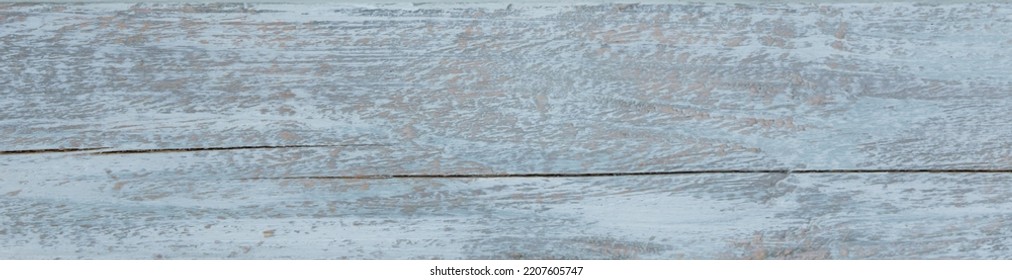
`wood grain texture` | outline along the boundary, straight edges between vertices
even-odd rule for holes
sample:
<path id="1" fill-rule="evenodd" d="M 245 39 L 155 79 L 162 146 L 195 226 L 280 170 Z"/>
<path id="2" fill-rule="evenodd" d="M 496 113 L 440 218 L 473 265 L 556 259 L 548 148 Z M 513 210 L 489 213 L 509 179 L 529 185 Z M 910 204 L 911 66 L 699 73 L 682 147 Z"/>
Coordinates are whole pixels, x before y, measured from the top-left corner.
<path id="1" fill-rule="evenodd" d="M 1012 258 L 1012 191 L 1010 174 L 793 174 L 711 174 L 699 175 L 576 178 L 296 180 L 190 180 L 174 178 L 131 180 L 98 178 L 61 181 L 24 179 L 16 189 L 5 185 L 0 206 L 3 244 L 0 254 L 8 258 L 270 258 L 430 259 L 435 258 L 504 259 L 699 259 L 718 258 L 783 259 Z"/>
<path id="2" fill-rule="evenodd" d="M 723 258 L 787 259 L 1012 258 L 1012 68 L 1012 5 L 999 3 L 710 4 L 543 4 L 526 2 L 511 4 L 54 4 L 0 3 L 0 193 L 0 258 L 126 258 L 343 258 L 700 259 Z"/>
<path id="3" fill-rule="evenodd" d="M 122 5 L 8 5 L 3 9 L 2 124 L 4 150 L 80 147 L 110 147 L 123 149 L 277 145 L 391 144 L 369 156 L 378 172 L 440 173 L 474 169 L 486 172 L 610 172 L 699 168 L 1006 168 L 1012 165 L 1010 150 L 1012 37 L 1009 5 L 913 5 L 612 5 L 590 6 L 352 8 L 287 5 Z"/>

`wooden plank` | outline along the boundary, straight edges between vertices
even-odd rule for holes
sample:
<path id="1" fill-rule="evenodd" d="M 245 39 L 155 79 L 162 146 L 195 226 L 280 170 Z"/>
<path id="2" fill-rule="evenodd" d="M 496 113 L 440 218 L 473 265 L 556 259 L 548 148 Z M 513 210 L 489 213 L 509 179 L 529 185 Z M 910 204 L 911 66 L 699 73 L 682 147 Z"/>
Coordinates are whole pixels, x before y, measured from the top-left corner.
<path id="1" fill-rule="evenodd" d="M 596 259 L 830 259 L 1007 259 L 1012 257 L 1012 187 L 1012 174 L 721 174 L 638 176 L 519 178 L 349 179 L 232 180 L 212 177 L 194 179 L 150 176 L 139 180 L 103 174 L 70 178 L 46 175 L 58 166 L 44 164 L 39 172 L 23 174 L 0 183 L 0 258 L 127 259 L 165 258 L 206 259 L 232 258 L 245 259 L 427 259 L 434 258 L 551 259 L 563 258 Z"/>
<path id="2" fill-rule="evenodd" d="M 0 150 L 0 258 L 7 259 L 332 259 L 564 259 L 1012 259 L 1012 82 L 1012 5 L 1006 3 L 718 4 L 548 4 L 526 1 L 512 4 L 463 3 L 393 4 L 0 4 Z"/>
<path id="3" fill-rule="evenodd" d="M 376 145 L 361 162 L 390 163 L 374 165 L 343 164 L 317 173 L 347 173 L 370 168 L 376 175 L 397 172 L 428 174 L 469 172 L 516 173 L 630 172 L 696 169 L 883 169 L 1007 169 L 1012 167 L 1011 130 L 1012 51 L 1012 6 L 1005 4 L 657 4 L 629 5 L 473 4 L 388 5 L 150 4 L 0 4 L 0 107 L 0 150 L 12 151 L 69 148 L 178 149 L 202 147 Z"/>

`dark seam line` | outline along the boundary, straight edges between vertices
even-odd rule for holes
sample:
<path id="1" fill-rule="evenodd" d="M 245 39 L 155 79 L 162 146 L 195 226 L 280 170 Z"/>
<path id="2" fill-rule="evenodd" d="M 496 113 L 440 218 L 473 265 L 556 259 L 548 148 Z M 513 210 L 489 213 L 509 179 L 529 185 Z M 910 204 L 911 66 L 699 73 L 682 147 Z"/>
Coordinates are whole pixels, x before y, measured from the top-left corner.
<path id="1" fill-rule="evenodd" d="M 0 151 L 0 154 L 27 154 L 50 153 L 61 153 L 78 152 L 98 150 L 104 149 L 108 149 L 108 147 L 95 147 L 93 148 L 63 148 L 41 149 L 19 150 L 12 150 Z"/>
<path id="2" fill-rule="evenodd" d="M 297 179 L 387 179 L 410 178 L 519 178 L 542 177 L 605 177 L 638 176 L 679 175 L 706 174 L 789 174 L 793 173 L 802 174 L 830 174 L 834 173 L 845 174 L 878 173 L 1006 173 L 1012 173 L 1012 169 L 806 169 L 800 170 L 771 169 L 767 170 L 703 170 L 681 171 L 639 172 L 593 173 L 521 173 L 499 174 L 404 174 L 382 175 L 342 176 L 301 176 L 244 178 L 244 180 L 274 180 Z"/>
<path id="3" fill-rule="evenodd" d="M 276 146 L 245 146 L 223 147 L 182 148 L 143 149 L 95 151 L 98 150 L 112 149 L 108 147 L 76 148 L 30 149 L 32 150 L 8 150 L 6 151 L 0 150 L 0 155 L 11 154 L 30 154 L 53 153 L 60 153 L 81 152 L 94 151 L 87 154 L 98 155 L 122 154 L 160 153 L 167 152 L 186 152 L 209 151 L 237 150 L 248 149 L 272 149 L 295 148 L 315 148 L 338 147 L 357 147 L 380 146 L 392 146 L 388 144 L 334 144 L 330 145 L 298 145 Z"/>
<path id="4" fill-rule="evenodd" d="M 296 148 L 316 148 L 339 147 L 355 147 L 378 146 L 391 146 L 386 144 L 335 144 L 331 145 L 299 145 L 277 146 L 245 146 L 223 147 L 182 148 L 147 149 L 121 150 L 116 150 L 93 152 L 91 154 L 99 155 L 122 154 L 160 153 L 183 152 L 212 151 L 237 150 L 250 149 L 273 149 Z"/>

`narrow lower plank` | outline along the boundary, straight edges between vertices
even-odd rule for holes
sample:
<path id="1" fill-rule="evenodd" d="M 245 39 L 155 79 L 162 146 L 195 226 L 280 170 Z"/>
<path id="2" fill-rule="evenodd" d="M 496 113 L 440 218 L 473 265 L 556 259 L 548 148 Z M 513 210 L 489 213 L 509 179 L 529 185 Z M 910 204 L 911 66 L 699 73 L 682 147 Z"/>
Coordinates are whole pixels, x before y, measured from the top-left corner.
<path id="1" fill-rule="evenodd" d="M 331 5 L 327 4 L 0 4 L 0 134 L 0 151 L 15 151 L 69 148 L 170 149 L 263 146 L 374 146 L 357 161 L 339 162 L 340 168 L 385 173 L 461 173 L 479 170 L 496 173 L 634 172 L 691 169 L 854 168 L 1005 169 L 1012 167 L 1012 96 L 1012 21 L 1012 5 L 1002 3 L 925 5 L 909 3 L 855 4 L 647 4 L 640 5 L 470 4 Z"/>
<path id="2" fill-rule="evenodd" d="M 446 179 L 280 180 L 172 179 L 120 182 L 107 178 L 63 181 L 27 176 L 0 180 L 0 258 L 9 259 L 176 259 L 343 259 L 746 259 L 1012 259 L 1012 174 L 966 174 L 720 174 L 661 176 Z"/>

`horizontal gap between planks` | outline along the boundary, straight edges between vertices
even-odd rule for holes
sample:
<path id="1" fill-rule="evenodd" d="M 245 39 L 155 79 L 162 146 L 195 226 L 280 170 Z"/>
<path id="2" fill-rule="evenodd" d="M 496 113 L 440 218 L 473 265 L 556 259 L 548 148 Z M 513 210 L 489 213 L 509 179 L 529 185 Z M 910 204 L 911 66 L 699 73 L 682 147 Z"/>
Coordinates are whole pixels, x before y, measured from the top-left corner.
<path id="1" fill-rule="evenodd" d="M 242 180 L 279 180 L 302 179 L 389 179 L 412 178 L 515 178 L 548 177 L 609 177 L 708 174 L 825 174 L 833 173 L 842 174 L 881 173 L 1012 173 L 1012 169 L 716 169 L 714 170 L 692 170 L 641 172 L 605 172 L 583 173 L 500 173 L 478 174 L 400 174 L 378 175 L 336 176 L 300 176 L 243 178 Z M 331 144 L 327 145 L 234 146 L 220 147 L 176 148 L 150 149 L 108 150 L 112 148 L 106 147 L 78 148 L 61 148 L 0 151 L 0 155 L 7 154 L 71 153 L 76 152 L 87 152 L 94 155 L 134 154 L 155 153 L 186 152 L 236 150 L 265 149 L 307 148 L 385 146 L 392 146 L 388 144 Z"/>
<path id="2" fill-rule="evenodd" d="M 404 174 L 382 175 L 342 176 L 300 176 L 243 178 L 243 180 L 281 180 L 304 179 L 389 179 L 412 178 L 482 178 L 545 177 L 605 177 L 638 176 L 679 175 L 706 174 L 826 174 L 834 173 L 843 174 L 882 173 L 1012 173 L 1012 169 L 792 169 L 759 169 L 755 170 L 697 170 L 675 171 L 639 172 L 581 173 L 517 173 L 495 174 Z"/>

